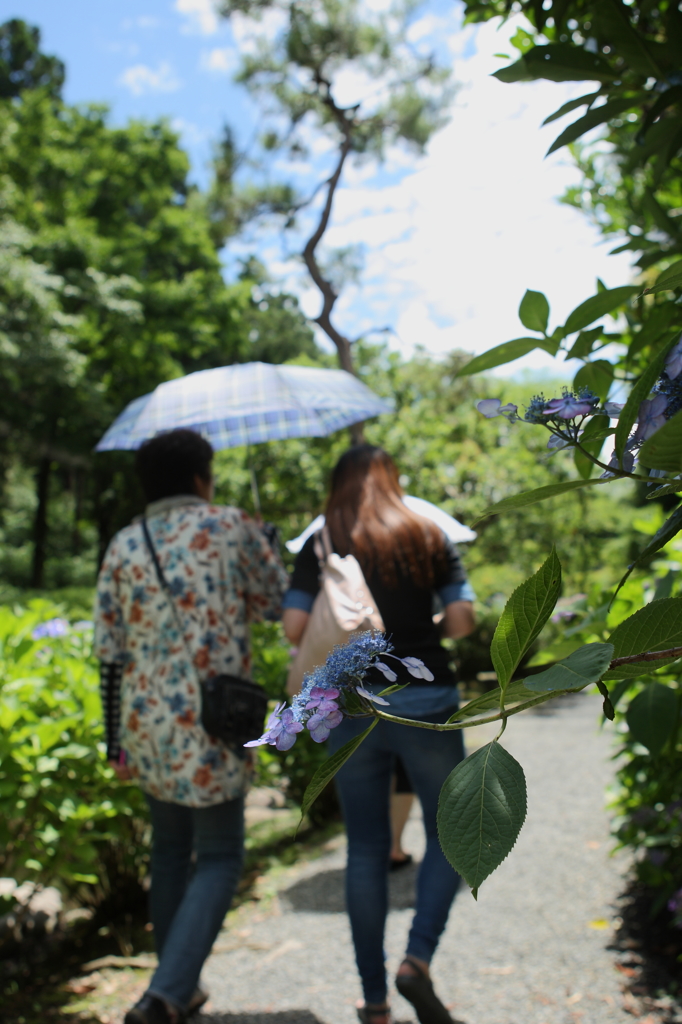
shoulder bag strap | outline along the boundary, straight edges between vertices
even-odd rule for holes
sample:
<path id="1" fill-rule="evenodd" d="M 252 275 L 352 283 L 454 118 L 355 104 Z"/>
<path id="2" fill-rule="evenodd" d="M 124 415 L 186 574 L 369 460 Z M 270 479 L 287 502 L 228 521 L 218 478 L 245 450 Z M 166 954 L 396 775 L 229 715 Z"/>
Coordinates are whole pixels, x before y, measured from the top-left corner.
<path id="1" fill-rule="evenodd" d="M 185 638 L 184 629 L 174 600 L 169 586 L 160 564 L 157 553 L 153 544 L 149 531 L 146 518 L 142 518 L 141 523 L 146 544 L 154 566 L 160 584 L 171 610 L 190 661 L 192 668 L 196 671 L 194 664 L 194 658 Z"/>

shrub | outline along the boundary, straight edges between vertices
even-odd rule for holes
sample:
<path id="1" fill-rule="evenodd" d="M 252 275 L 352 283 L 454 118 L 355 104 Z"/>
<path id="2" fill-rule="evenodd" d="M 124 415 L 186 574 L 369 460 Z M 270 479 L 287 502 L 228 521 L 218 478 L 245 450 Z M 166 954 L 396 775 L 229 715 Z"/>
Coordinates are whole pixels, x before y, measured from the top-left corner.
<path id="1" fill-rule="evenodd" d="M 35 599 L 25 608 L 0 605 L 0 874 L 40 884 L 58 884 L 65 893 L 85 903 L 97 904 L 136 884 L 143 873 L 147 856 L 147 818 L 144 797 L 136 785 L 119 783 L 105 760 L 97 665 L 92 655 L 92 622 L 70 624 L 60 616 L 64 609 L 46 600 Z"/>

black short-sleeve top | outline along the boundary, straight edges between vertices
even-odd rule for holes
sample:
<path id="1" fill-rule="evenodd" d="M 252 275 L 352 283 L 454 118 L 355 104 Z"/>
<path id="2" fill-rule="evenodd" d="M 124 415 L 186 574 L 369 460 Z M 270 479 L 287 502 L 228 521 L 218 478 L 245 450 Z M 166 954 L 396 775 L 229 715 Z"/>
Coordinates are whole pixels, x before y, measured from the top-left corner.
<path id="1" fill-rule="evenodd" d="M 397 657 L 415 657 L 421 659 L 434 675 L 434 684 L 455 685 L 456 679 L 449 665 L 450 654 L 440 643 L 439 631 L 433 620 L 434 594 L 438 596 L 443 605 L 462 600 L 471 601 L 476 597 L 469 583 L 456 546 L 445 536 L 447 565 L 433 589 L 418 587 L 409 576 L 397 567 L 398 576 L 395 586 L 386 585 L 376 570 L 366 579 L 383 621 Z M 314 549 L 315 535 L 309 537 L 296 559 L 289 590 L 283 601 L 283 608 L 296 608 L 309 612 L 319 591 L 319 564 Z M 406 682 L 410 677 L 399 670 L 400 682 Z M 411 680 L 413 685 L 426 682 L 421 680 Z M 376 671 L 377 682 L 382 678 Z M 395 668 L 397 663 L 391 661 L 391 667 Z"/>

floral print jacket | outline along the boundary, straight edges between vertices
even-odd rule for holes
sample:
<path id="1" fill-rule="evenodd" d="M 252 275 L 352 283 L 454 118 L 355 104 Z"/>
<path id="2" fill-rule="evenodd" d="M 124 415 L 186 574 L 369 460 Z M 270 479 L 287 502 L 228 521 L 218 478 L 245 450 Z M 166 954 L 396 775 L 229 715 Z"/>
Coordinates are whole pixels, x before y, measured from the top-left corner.
<path id="1" fill-rule="evenodd" d="M 148 527 L 159 561 L 174 597 L 184 635 L 160 585 L 138 521 L 116 534 L 108 548 L 97 582 L 95 652 L 103 663 L 123 663 L 120 743 L 143 790 L 160 800 L 196 807 L 211 805 L 242 795 L 246 781 L 245 761 L 207 734 L 200 723 L 201 699 L 198 680 L 224 673 L 250 678 L 249 622 L 278 617 L 287 580 L 286 571 L 256 523 L 239 509 L 212 505 L 194 496 L 178 496 L 153 503 L 146 509 Z"/>

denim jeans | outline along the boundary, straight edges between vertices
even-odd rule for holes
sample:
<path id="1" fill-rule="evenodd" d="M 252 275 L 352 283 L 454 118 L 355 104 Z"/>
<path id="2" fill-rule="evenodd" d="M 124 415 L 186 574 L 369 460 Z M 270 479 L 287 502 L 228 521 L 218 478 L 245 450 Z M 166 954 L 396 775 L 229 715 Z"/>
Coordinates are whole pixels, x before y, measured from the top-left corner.
<path id="1" fill-rule="evenodd" d="M 418 873 L 415 912 L 405 952 L 429 963 L 446 923 L 460 880 L 444 856 L 438 842 L 436 819 L 439 794 L 445 779 L 464 756 L 461 731 L 439 732 L 380 721 L 335 777 L 348 835 L 348 860 L 346 880 L 346 897 L 357 961 L 366 1003 L 380 1003 L 385 1001 L 387 990 L 383 943 L 388 906 L 388 873 L 391 842 L 389 807 L 391 780 L 395 756 L 399 756 L 422 806 L 426 840 L 426 852 Z M 346 719 L 331 733 L 330 744 L 332 753 L 367 727 L 368 721 Z M 426 721 L 444 721 L 456 709 L 452 708 L 421 717 Z"/>
<path id="2" fill-rule="evenodd" d="M 183 1011 L 195 990 L 204 962 L 210 951 L 228 910 L 240 876 L 243 857 L 244 826 L 243 797 L 211 806 L 196 808 L 160 801 L 147 794 L 153 829 L 151 868 L 152 879 L 150 905 L 159 965 L 150 983 L 149 992 Z"/>

